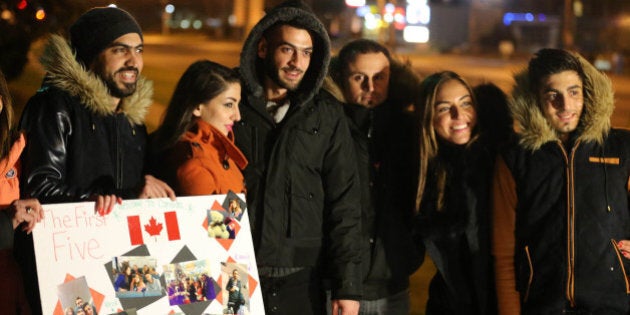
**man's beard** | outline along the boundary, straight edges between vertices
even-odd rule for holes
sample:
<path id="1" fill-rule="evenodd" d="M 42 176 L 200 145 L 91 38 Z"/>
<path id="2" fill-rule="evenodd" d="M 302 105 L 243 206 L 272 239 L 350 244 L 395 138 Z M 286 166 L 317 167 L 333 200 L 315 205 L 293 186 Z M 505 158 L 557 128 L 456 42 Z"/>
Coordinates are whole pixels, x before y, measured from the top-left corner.
<path id="1" fill-rule="evenodd" d="M 283 82 L 279 76 L 279 72 L 281 69 L 276 68 L 273 58 L 274 55 L 268 54 L 264 60 L 264 67 L 266 75 L 276 84 L 280 87 L 286 89 L 290 91 L 296 91 L 298 88 L 301 82 L 304 77 L 301 78 L 298 82 L 294 84 L 290 84 L 289 82 Z"/>
<path id="2" fill-rule="evenodd" d="M 126 68 L 122 68 L 112 75 L 108 75 L 105 79 L 105 82 L 108 88 L 111 95 L 117 98 L 123 98 L 132 95 L 136 90 L 137 84 L 137 80 L 132 83 L 122 83 L 123 87 L 119 87 L 114 80 L 114 75 L 119 72 L 124 71 L 132 70 L 136 71 L 136 75 L 138 75 L 138 70 L 134 67 L 130 67 Z"/>
<path id="3" fill-rule="evenodd" d="M 116 85 L 116 83 L 110 78 L 108 78 L 105 82 L 109 90 L 110 95 L 111 95 L 117 98 L 123 98 L 131 95 L 135 92 L 137 84 L 137 82 L 131 83 L 123 83 L 123 89 Z"/>
<path id="4" fill-rule="evenodd" d="M 122 87 L 119 87 L 113 77 L 118 73 L 124 71 L 136 71 L 136 78 L 139 73 L 138 69 L 134 67 L 125 67 L 121 68 L 111 75 L 106 73 L 102 67 L 97 67 L 94 72 L 103 80 L 107 87 L 111 96 L 118 98 L 123 98 L 132 95 L 136 90 L 137 85 L 137 81 L 132 83 L 122 83 Z"/>

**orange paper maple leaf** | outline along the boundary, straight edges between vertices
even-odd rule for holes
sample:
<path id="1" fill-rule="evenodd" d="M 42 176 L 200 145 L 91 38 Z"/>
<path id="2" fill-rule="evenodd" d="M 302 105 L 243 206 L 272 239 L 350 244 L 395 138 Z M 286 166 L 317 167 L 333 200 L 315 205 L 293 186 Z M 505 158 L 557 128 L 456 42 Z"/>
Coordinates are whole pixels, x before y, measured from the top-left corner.
<path id="1" fill-rule="evenodd" d="M 152 216 L 149 221 L 149 224 L 145 224 L 144 227 L 146 232 L 151 236 L 156 236 L 160 234 L 162 229 L 163 229 L 162 223 L 157 223 L 156 219 Z"/>

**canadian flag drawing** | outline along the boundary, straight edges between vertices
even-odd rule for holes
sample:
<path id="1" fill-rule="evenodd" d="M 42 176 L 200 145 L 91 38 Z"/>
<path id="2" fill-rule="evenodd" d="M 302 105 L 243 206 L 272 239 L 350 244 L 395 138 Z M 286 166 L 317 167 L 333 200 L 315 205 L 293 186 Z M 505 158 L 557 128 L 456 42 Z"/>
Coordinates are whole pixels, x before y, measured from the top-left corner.
<path id="1" fill-rule="evenodd" d="M 145 244 L 144 231 L 148 237 L 153 236 L 156 242 L 159 241 L 167 241 L 180 240 L 180 234 L 177 216 L 175 211 L 163 212 L 163 218 L 158 215 L 152 214 L 149 216 L 142 216 L 138 215 L 128 216 L 127 219 L 128 226 L 131 245 L 138 245 Z M 163 229 L 163 221 L 166 227 L 166 235 L 162 234 L 164 227 Z"/>

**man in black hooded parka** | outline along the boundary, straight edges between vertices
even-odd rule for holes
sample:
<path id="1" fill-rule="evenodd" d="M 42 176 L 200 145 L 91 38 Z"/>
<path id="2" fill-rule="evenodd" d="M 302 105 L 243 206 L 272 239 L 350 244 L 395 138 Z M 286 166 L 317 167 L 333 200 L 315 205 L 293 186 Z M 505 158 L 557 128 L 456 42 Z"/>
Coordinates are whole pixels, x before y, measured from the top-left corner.
<path id="1" fill-rule="evenodd" d="M 330 59 L 330 42 L 324 27 L 308 8 L 298 1 L 288 1 L 272 9 L 251 31 L 242 49 L 240 71 L 243 81 L 243 95 L 241 105 L 241 121 L 234 127 L 236 143 L 250 162 L 244 173 L 247 189 L 247 199 L 265 308 L 269 314 L 322 314 L 324 302 L 321 279 L 330 279 L 334 314 L 357 314 L 361 292 L 360 257 L 359 245 L 360 233 L 360 215 L 358 178 L 351 135 L 340 104 L 328 94 L 320 91 Z"/>

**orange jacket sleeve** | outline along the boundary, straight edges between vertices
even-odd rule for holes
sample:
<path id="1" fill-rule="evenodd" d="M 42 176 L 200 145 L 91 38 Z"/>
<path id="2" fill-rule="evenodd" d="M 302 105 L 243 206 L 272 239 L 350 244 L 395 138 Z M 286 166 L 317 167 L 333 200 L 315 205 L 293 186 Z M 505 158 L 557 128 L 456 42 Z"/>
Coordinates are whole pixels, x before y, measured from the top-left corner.
<path id="1" fill-rule="evenodd" d="M 495 276 L 499 315 L 516 315 L 520 314 L 520 305 L 519 294 L 516 290 L 516 285 L 514 264 L 515 234 L 515 219 L 517 199 L 515 182 L 510 171 L 502 157 L 500 156 L 496 160 L 493 184 L 493 254 L 495 261 Z"/>

